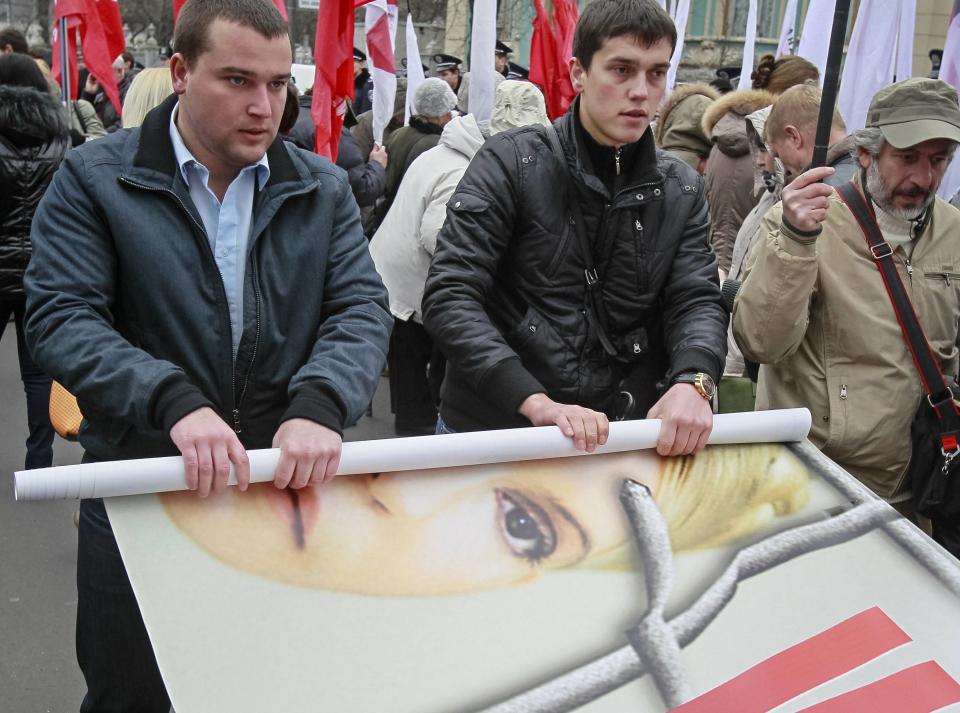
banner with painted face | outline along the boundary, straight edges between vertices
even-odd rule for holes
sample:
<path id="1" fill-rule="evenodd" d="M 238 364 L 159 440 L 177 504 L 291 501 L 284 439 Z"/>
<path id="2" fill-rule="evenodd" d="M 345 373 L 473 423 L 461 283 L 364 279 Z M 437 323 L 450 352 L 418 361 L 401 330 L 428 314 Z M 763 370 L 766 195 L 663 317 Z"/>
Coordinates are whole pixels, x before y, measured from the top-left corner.
<path id="1" fill-rule="evenodd" d="M 107 500 L 109 514 L 174 707 L 180 713 L 298 711 L 449 713 L 467 711 L 621 713 L 628 710 L 741 711 L 858 710 L 891 711 L 920 685 L 935 709 L 960 700 L 960 566 L 948 555 L 809 445 L 713 446 L 695 457 L 667 459 L 645 451 L 456 468 L 340 477 L 323 488 L 294 492 L 263 484 L 201 500 L 190 491 Z"/>

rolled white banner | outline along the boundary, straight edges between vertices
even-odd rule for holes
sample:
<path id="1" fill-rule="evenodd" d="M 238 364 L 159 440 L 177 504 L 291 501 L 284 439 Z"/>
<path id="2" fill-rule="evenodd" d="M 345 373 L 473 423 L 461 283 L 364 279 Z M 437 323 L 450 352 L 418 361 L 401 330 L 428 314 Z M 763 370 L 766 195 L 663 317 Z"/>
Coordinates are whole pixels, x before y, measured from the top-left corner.
<path id="1" fill-rule="evenodd" d="M 540 427 L 351 442 L 343 444 L 338 476 L 462 466 L 585 455 L 555 426 Z M 169 457 L 92 463 L 15 472 L 15 500 L 86 499 L 186 490 L 182 457 Z M 807 437 L 811 424 L 811 416 L 807 408 L 717 415 L 709 441 L 710 445 L 771 442 L 797 442 Z M 598 454 L 653 448 L 658 440 L 660 420 L 611 422 L 608 442 L 595 450 Z M 279 458 L 279 449 L 248 450 L 251 483 L 272 481 Z M 230 484 L 237 482 L 231 470 Z"/>

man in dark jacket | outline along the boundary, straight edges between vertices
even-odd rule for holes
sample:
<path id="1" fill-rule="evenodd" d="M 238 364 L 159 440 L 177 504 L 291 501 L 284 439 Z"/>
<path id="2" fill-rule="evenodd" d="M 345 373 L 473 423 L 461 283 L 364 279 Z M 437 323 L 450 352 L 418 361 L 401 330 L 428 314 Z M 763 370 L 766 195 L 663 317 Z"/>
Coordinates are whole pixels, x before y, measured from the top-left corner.
<path id="1" fill-rule="evenodd" d="M 292 64 L 287 25 L 273 5 L 259 0 L 208 0 L 184 5 L 177 24 L 170 68 L 176 95 L 148 114 L 142 126 L 87 144 L 69 154 L 38 211 L 31 234 L 35 249 L 26 278 L 28 338 L 38 364 L 76 394 L 85 418 L 80 437 L 88 461 L 183 454 L 187 486 L 203 496 L 226 487 L 232 466 L 241 489 L 250 481 L 246 449 L 277 447 L 281 454 L 273 485 L 298 489 L 332 479 L 338 467 L 342 430 L 364 413 L 383 367 L 391 324 L 383 285 L 373 266 L 345 174 L 321 157 L 295 148 L 276 138 Z M 79 522 L 77 653 L 88 687 L 82 710 L 168 712 L 170 705 L 102 503 L 84 499 Z"/>
<path id="2" fill-rule="evenodd" d="M 540 128 L 524 128 L 496 135 L 476 154 L 451 200 L 428 278 L 423 302 L 424 324 L 449 361 L 441 396 L 439 431 L 557 424 L 579 449 L 592 450 L 607 439 L 608 415 L 617 415 L 618 392 L 627 390 L 638 407 L 634 415 L 662 419 L 658 452 L 672 455 L 692 453 L 704 447 L 712 426 L 710 398 L 724 362 L 727 320 L 707 233 L 709 220 L 702 179 L 688 165 L 656 150 L 649 124 L 664 93 L 676 33 L 670 17 L 652 0 L 599 0 L 587 5 L 575 31 L 572 79 L 579 98 L 555 126 L 563 162 L 551 148 L 550 136 Z M 587 256 L 573 223 L 576 205 L 583 211 L 583 240 L 590 248 Z"/>
<path id="3" fill-rule="evenodd" d="M 354 114 L 358 115 L 372 109 L 373 85 L 371 75 L 365 66 L 366 62 L 366 55 L 355 47 L 353 52 L 354 68 L 354 79 L 355 91 L 352 103 Z"/>

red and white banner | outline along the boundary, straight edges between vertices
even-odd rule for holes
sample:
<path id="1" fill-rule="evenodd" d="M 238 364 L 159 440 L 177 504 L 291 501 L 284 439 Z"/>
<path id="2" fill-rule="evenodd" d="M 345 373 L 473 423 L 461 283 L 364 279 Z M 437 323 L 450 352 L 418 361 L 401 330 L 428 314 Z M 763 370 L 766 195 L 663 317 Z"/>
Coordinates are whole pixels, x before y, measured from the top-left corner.
<path id="1" fill-rule="evenodd" d="M 860 5 L 849 46 L 839 92 L 837 105 L 848 131 L 852 132 L 865 126 L 869 105 L 877 91 L 891 83 L 893 79 L 895 52 L 899 27 L 898 15 L 900 8 L 900 0 L 872 0 Z"/>
<path id="2" fill-rule="evenodd" d="M 470 65 L 470 78 L 468 104 L 470 113 L 475 117 L 479 126 L 484 129 L 488 126 L 494 104 L 495 90 L 495 60 L 497 0 L 474 0 L 471 42 Z"/>
<path id="3" fill-rule="evenodd" d="M 824 78 L 834 13 L 836 0 L 810 0 L 805 19 L 799 45 L 796 54 L 808 60 L 818 67 L 820 74 L 820 81 L 821 87 Z"/>
<path id="4" fill-rule="evenodd" d="M 373 113 L 373 136 L 375 143 L 382 144 L 384 131 L 393 114 L 396 89 L 396 73 L 394 57 L 395 41 L 398 19 L 398 11 L 396 0 L 374 0 L 365 6 L 365 29 L 367 45 L 367 59 L 373 81 L 372 109 Z"/>
<path id="5" fill-rule="evenodd" d="M 690 0 L 678 0 L 675 7 L 674 21 L 677 33 L 677 39 L 674 51 L 672 55 L 667 77 L 667 92 L 671 91 L 674 86 L 681 59 L 685 41 L 685 33 L 690 6 Z"/>
<path id="6" fill-rule="evenodd" d="M 913 59 L 914 39 L 917 9 L 915 0 L 900 0 L 899 34 L 898 39 L 897 60 L 895 74 L 897 81 L 905 80 L 913 76 Z"/>
<path id="7" fill-rule="evenodd" d="M 573 55 L 573 39 L 575 30 L 579 17 L 579 9 L 575 0 L 554 0 L 553 21 L 556 31 L 557 42 L 564 62 L 566 66 Z"/>
<path id="8" fill-rule="evenodd" d="M 320 0 L 315 37 L 315 76 L 312 95 L 311 116 L 316 126 L 315 151 L 335 161 L 337 156 L 339 139 L 347 106 L 347 100 L 354 97 L 353 50 L 355 0 Z"/>
<path id="9" fill-rule="evenodd" d="M 561 48 L 551 25 L 549 17 L 541 0 L 534 0 L 535 16 L 533 23 L 533 33 L 531 41 L 529 80 L 541 88 L 544 94 L 547 113 L 551 120 L 555 120 L 564 114 L 575 95 L 570 81 L 568 63 L 563 61 Z"/>
<path id="10" fill-rule="evenodd" d="M 752 85 L 751 74 L 752 76 L 757 32 L 757 0 L 749 0 L 748 14 L 741 72 L 738 85 L 738 90 L 743 90 L 750 89 Z"/>

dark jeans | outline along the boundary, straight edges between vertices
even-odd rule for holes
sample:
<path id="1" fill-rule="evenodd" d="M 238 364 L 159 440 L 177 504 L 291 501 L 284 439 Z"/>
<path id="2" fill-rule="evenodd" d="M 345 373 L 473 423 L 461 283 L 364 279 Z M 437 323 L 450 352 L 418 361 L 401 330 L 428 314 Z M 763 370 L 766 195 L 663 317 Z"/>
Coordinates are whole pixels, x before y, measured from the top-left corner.
<path id="1" fill-rule="evenodd" d="M 933 526 L 933 539 L 957 558 L 960 559 L 960 523 L 943 520 L 934 519 L 932 522 Z M 953 486 L 958 487 L 956 483 Z"/>
<path id="2" fill-rule="evenodd" d="M 78 542 L 77 579 L 78 599 L 76 635 L 77 658 L 87 685 L 87 691 L 80 708 L 81 713 L 169 713 L 170 704 L 143 621 L 101 499 L 81 501 Z"/>
<path id="3" fill-rule="evenodd" d="M 48 467 L 52 465 L 53 453 L 52 445 L 55 433 L 49 418 L 49 400 L 52 380 L 40 370 L 33 361 L 26 346 L 23 330 L 23 322 L 25 303 L 22 299 L 14 301 L 0 301 L 0 335 L 1 337 L 12 314 L 14 318 L 18 350 L 18 357 L 21 376 L 27 401 L 28 435 L 26 446 L 25 469 Z"/>
<path id="4" fill-rule="evenodd" d="M 396 319 L 391 337 L 388 358 L 391 401 L 391 408 L 395 416 L 395 429 L 399 435 L 414 435 L 420 432 L 430 433 L 436 420 L 440 387 L 445 367 L 445 360 L 430 338 L 423 326 L 411 320 L 404 321 Z"/>

